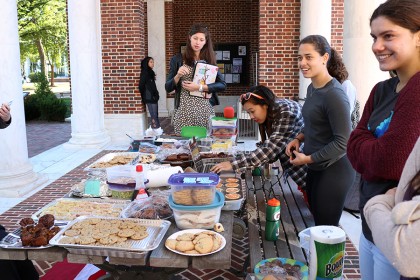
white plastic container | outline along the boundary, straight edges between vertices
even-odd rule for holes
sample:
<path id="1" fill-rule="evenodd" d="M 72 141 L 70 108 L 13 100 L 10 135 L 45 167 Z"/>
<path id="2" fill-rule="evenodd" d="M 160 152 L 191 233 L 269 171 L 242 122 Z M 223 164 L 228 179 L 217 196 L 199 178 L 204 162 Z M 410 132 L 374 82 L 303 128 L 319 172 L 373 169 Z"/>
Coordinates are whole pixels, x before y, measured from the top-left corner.
<path id="1" fill-rule="evenodd" d="M 218 191 L 217 190 L 214 202 L 210 205 L 194 206 L 179 205 L 174 203 L 171 194 L 169 197 L 169 205 L 173 211 L 174 216 L 176 224 L 179 229 L 212 229 L 215 224 L 219 222 L 221 211 L 224 204 L 224 199 L 223 194 Z"/>

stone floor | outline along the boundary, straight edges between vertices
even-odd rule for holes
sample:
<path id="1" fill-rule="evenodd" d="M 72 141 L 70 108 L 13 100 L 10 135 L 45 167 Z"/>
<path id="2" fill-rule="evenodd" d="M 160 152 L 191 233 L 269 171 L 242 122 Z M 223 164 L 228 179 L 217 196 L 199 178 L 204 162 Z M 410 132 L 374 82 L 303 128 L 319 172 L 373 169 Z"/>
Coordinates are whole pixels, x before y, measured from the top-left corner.
<path id="1" fill-rule="evenodd" d="M 84 176 L 83 167 L 108 151 L 92 150 L 67 151 L 60 144 L 68 141 L 71 136 L 71 123 L 55 123 L 31 122 L 27 124 L 28 152 L 35 171 L 45 174 L 49 179 L 48 183 L 22 198 L 15 200 L 0 198 L 0 204 L 6 201 L 11 201 L 7 209 L 0 209 L 0 223 L 5 225 L 8 230 L 14 228 L 21 217 L 28 216 L 47 203 L 67 193 L 72 184 L 79 181 Z M 248 238 L 241 239 L 233 238 L 232 261 L 232 267 L 228 270 L 206 270 L 188 269 L 173 275 L 171 279 L 243 279 L 244 277 L 238 274 L 242 267 L 248 252 Z M 343 219 L 340 223 L 348 234 L 351 239 L 346 242 L 346 258 L 344 279 L 360 279 L 358 264 L 358 256 L 356 236 L 360 233 L 360 222 L 349 216 L 344 212 Z M 42 276 L 54 263 L 44 262 L 37 262 L 36 266 Z M 173 131 L 168 118 L 161 119 L 161 125 L 167 135 Z M 131 279 L 143 279 L 139 276 Z"/>

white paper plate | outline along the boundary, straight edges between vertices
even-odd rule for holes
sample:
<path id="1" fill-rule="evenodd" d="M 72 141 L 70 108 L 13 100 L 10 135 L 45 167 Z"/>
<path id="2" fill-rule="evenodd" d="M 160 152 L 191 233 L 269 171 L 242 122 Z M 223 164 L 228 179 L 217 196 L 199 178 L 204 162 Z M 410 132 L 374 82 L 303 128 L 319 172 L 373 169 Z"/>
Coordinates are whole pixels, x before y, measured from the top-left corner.
<path id="1" fill-rule="evenodd" d="M 220 251 L 224 248 L 226 244 L 226 240 L 221 234 L 214 232 L 222 241 L 221 246 L 215 251 L 209 253 L 203 254 L 189 254 L 178 251 L 167 247 L 165 243 L 165 246 L 166 248 L 171 251 L 178 254 L 188 256 L 204 256 L 208 255 L 213 254 Z M 180 235 L 184 234 L 185 233 L 191 233 L 195 234 L 200 233 L 205 231 L 209 231 L 211 230 L 201 229 L 186 229 L 188 230 L 183 230 L 175 233 L 168 237 L 167 239 L 175 239 Z"/>

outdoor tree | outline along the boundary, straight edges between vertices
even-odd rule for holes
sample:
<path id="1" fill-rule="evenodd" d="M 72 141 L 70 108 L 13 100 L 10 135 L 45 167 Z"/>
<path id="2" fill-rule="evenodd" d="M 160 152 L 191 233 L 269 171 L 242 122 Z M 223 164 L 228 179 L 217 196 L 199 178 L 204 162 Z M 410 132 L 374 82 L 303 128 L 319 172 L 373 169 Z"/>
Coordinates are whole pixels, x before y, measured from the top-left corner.
<path id="1" fill-rule="evenodd" d="M 18 0 L 18 20 L 20 41 L 21 57 L 21 61 L 24 61 L 28 56 L 32 62 L 39 60 L 41 64 L 41 73 L 47 73 L 46 67 L 48 62 L 50 66 L 51 76 L 51 86 L 54 86 L 54 65 L 61 66 L 61 56 L 67 52 L 67 36 L 66 13 L 66 0 Z"/>

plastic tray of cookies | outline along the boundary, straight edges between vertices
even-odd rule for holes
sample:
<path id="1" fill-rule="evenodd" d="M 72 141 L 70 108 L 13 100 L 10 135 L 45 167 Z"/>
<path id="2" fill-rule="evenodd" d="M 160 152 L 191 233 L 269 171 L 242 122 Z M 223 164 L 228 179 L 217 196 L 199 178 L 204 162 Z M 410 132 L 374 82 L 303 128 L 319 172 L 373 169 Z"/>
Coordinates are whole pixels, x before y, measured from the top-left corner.
<path id="1" fill-rule="evenodd" d="M 130 202 L 129 200 L 113 199 L 89 198 L 60 198 L 51 202 L 33 214 L 31 218 L 36 221 L 45 214 L 53 214 L 57 223 L 63 223 L 65 224 L 80 216 L 93 215 L 100 216 L 119 217 L 122 211 Z"/>
<path id="2" fill-rule="evenodd" d="M 71 222 L 66 226 L 50 240 L 50 244 L 67 248 L 71 253 L 81 253 L 95 255 L 107 256 L 126 257 L 125 252 L 141 252 L 150 251 L 158 247 L 164 236 L 171 224 L 168 220 L 152 220 L 124 218 L 115 218 L 95 216 L 84 216 L 78 218 Z"/>
<path id="3" fill-rule="evenodd" d="M 109 153 L 105 155 L 86 167 L 84 170 L 87 171 L 104 171 L 109 167 L 120 165 L 125 165 L 129 164 L 133 165 L 138 163 L 139 159 L 140 153 L 136 152 L 116 152 L 112 153 Z"/>

